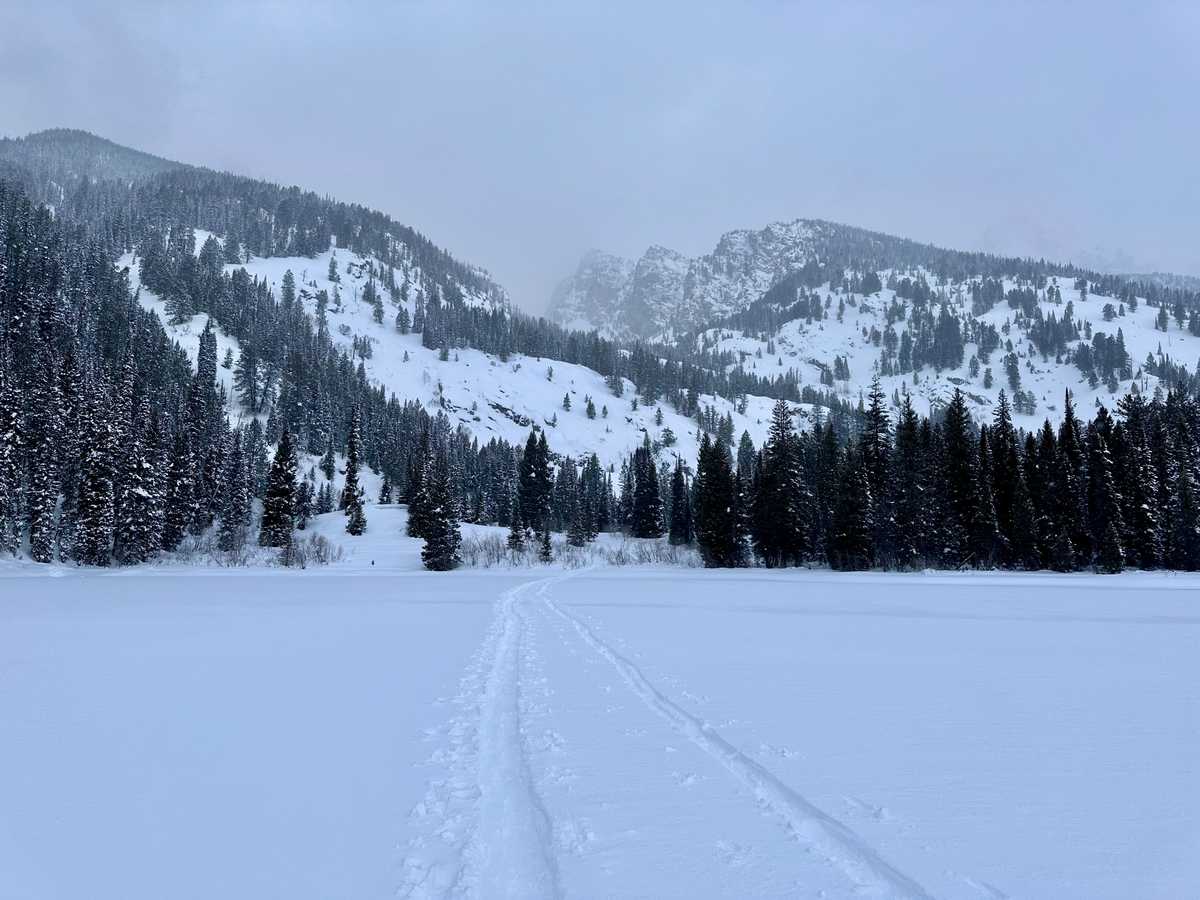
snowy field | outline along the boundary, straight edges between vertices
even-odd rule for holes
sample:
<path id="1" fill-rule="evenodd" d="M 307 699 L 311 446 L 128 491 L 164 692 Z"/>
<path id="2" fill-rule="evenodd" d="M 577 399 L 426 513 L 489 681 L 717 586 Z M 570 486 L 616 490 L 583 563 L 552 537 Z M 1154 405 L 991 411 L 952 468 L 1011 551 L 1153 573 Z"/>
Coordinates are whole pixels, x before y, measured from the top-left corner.
<path id="1" fill-rule="evenodd" d="M 607 897 L 1193 898 L 1200 886 L 1200 578 L 1180 576 L 859 575 L 623 569 L 425 574 L 403 563 L 372 568 L 359 562 L 310 573 L 154 571 L 0 577 L 0 898 L 178 898 Z"/>

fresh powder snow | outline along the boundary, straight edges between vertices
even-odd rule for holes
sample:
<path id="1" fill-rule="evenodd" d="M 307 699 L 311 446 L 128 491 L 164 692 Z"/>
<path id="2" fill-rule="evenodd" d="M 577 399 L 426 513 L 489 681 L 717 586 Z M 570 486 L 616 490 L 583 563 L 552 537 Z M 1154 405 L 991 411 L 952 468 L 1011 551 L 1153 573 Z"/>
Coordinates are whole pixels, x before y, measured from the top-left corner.
<path id="1" fill-rule="evenodd" d="M 364 537 L 341 536 L 342 516 L 319 516 L 311 528 L 344 544 L 342 561 L 307 571 L 146 566 L 108 572 L 10 562 L 0 578 L 0 722 L 0 897 L 178 898 L 605 897 L 1186 898 L 1200 881 L 1195 805 L 1200 792 L 1200 666 L 1195 575 L 847 574 L 600 566 L 422 572 L 417 541 L 403 536 L 403 508 L 371 506 Z M 471 525 L 467 534 L 504 533 Z"/>

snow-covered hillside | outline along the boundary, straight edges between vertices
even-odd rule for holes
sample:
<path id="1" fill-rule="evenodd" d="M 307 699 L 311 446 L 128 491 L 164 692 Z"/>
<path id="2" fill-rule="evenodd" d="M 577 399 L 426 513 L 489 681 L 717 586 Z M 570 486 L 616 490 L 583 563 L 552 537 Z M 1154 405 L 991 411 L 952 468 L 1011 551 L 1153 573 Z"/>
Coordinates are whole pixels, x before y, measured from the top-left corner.
<path id="1" fill-rule="evenodd" d="M 1046 418 L 1056 421 L 1063 415 L 1065 390 L 1071 390 L 1078 413 L 1086 418 L 1100 402 L 1110 408 L 1132 388 L 1151 394 L 1160 380 L 1143 366 L 1148 358 L 1167 357 L 1192 369 L 1200 355 L 1200 339 L 1171 320 L 1165 333 L 1155 326 L 1160 310 L 1141 302 L 1131 309 L 1119 299 L 1086 292 L 1069 279 L 1051 278 L 1046 287 L 1056 289 L 1051 300 L 1047 290 L 1038 291 L 1037 307 L 1045 319 L 1062 320 L 1069 311 L 1080 338 L 1067 342 L 1064 352 L 1042 354 L 1031 335 L 1032 320 L 1003 301 L 978 315 L 973 314 L 971 294 L 961 286 L 945 286 L 944 297 L 929 303 L 937 313 L 943 306 L 965 325 L 991 326 L 1000 342 L 985 358 L 978 341 L 965 332 L 961 365 L 939 369 L 928 365 L 918 372 L 889 373 L 881 363 L 890 340 L 899 347 L 909 330 L 913 304 L 885 285 L 894 272 L 879 272 L 885 286 L 875 293 L 832 292 L 828 282 L 815 290 L 825 304 L 823 320 L 792 319 L 773 331 L 754 332 L 725 328 L 708 329 L 695 336 L 695 346 L 732 353 L 749 372 L 766 375 L 795 369 L 802 384 L 831 388 L 854 403 L 868 392 L 876 374 L 890 402 L 908 393 L 921 415 L 945 404 L 956 387 L 963 391 L 977 421 L 990 421 L 1001 389 L 1012 402 L 1017 391 L 1027 396 L 1014 407 L 1014 420 L 1027 428 L 1034 428 Z M 1081 344 L 1092 345 L 1099 333 L 1116 341 L 1118 333 L 1129 358 L 1128 378 L 1114 370 L 1111 383 L 1089 378 L 1068 356 Z M 1007 373 L 1005 358 L 1011 351 L 1017 359 L 1016 388 Z M 1003 280 L 1004 292 L 1023 287 L 1011 278 Z M 1105 307 L 1117 314 L 1106 321 Z"/>
<path id="2" fill-rule="evenodd" d="M 439 351 L 422 347 L 420 334 L 401 334 L 394 321 L 402 306 L 414 317 L 416 296 L 404 302 L 383 295 L 384 321 L 376 322 L 372 305 L 362 299 L 372 266 L 380 263 L 335 247 L 315 257 L 255 258 L 243 265 L 226 265 L 227 272 L 240 267 L 271 285 L 277 296 L 286 272 L 292 271 L 299 297 L 309 315 L 316 316 L 319 292 L 342 297 L 340 305 L 330 302 L 325 312 L 334 344 L 353 352 L 356 339 L 368 341 L 371 355 L 362 360 L 369 378 L 402 400 L 419 400 L 429 411 L 444 410 L 452 425 L 463 425 L 483 443 L 494 437 L 523 444 L 532 424 L 545 429 L 552 451 L 581 458 L 594 452 L 605 466 L 616 464 L 642 443 L 646 435 L 663 446 L 664 459 L 677 452 L 690 464 L 698 453 L 697 424 L 676 412 L 670 404 L 633 407 L 636 391 L 627 380 L 622 397 L 615 397 L 602 376 L 585 366 L 514 354 L 506 360 L 472 349 L 453 349 L 441 360 Z M 701 402 L 734 419 L 735 435 L 747 430 L 758 444 L 765 436 L 772 400 L 750 396 L 742 412 L 732 403 L 719 397 L 703 396 Z M 195 360 L 198 337 L 207 319 L 201 315 L 178 325 L 170 324 L 164 301 L 142 286 L 139 302 L 158 313 L 169 333 L 183 344 Z M 223 359 L 228 348 L 236 359 L 241 348 L 218 329 L 218 359 Z M 129 268 L 132 283 L 139 287 L 137 260 L 127 253 L 117 264 Z M 232 371 L 221 367 L 217 375 L 232 397 Z M 336 285 L 328 279 L 330 259 L 335 257 L 340 280 Z M 233 419 L 244 414 L 235 401 L 229 410 Z M 198 249 L 210 234 L 197 230 Z M 468 298 L 468 302 L 491 303 L 489 297 Z M 596 413 L 588 416 L 589 398 Z M 570 409 L 564 409 L 564 397 L 569 397 Z M 812 409 L 796 406 L 803 415 Z"/>
<path id="3" fill-rule="evenodd" d="M 686 331 L 735 313 L 757 299 L 782 276 L 801 267 L 814 256 L 817 238 L 834 226 L 820 222 L 800 220 L 787 223 L 774 223 L 760 230 L 736 230 L 723 235 L 712 253 L 692 259 L 661 246 L 653 246 L 635 263 L 596 250 L 586 255 L 575 273 L 560 284 L 553 295 L 549 314 L 560 323 L 586 330 L 593 327 L 608 335 L 627 337 L 649 337 L 669 330 Z"/>

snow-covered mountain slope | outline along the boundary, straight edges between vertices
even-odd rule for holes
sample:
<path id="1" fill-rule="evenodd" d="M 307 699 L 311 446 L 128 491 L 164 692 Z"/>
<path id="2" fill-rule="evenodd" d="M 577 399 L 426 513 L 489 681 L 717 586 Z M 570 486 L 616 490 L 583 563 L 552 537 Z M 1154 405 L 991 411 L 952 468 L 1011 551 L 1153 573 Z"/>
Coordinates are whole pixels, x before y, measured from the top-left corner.
<path id="1" fill-rule="evenodd" d="M 662 447 L 661 460 L 668 461 L 678 452 L 690 465 L 698 452 L 697 424 L 666 403 L 634 406 L 635 387 L 626 379 L 622 397 L 615 396 L 599 373 L 583 366 L 550 359 L 511 354 L 507 360 L 473 349 L 453 349 L 442 359 L 439 351 L 423 347 L 419 333 L 401 334 L 394 323 L 401 306 L 415 316 L 416 297 L 403 301 L 383 294 L 384 322 L 375 322 L 374 307 L 362 298 L 373 265 L 378 273 L 379 261 L 334 248 L 314 257 L 255 258 L 246 264 L 225 266 L 227 271 L 241 267 L 270 285 L 277 297 L 286 271 L 293 272 L 299 300 L 315 319 L 320 292 L 333 296 L 336 286 L 342 304 L 329 303 L 326 312 L 331 340 L 362 362 L 369 378 L 402 400 L 418 400 L 432 414 L 440 410 L 484 443 L 494 437 L 522 444 L 533 425 L 544 429 L 553 452 L 580 458 L 595 452 L 604 466 L 617 465 L 648 436 Z M 127 253 L 117 264 L 129 268 L 132 285 L 140 287 L 139 302 L 159 315 L 169 333 L 181 342 L 195 360 L 198 338 L 206 320 L 202 315 L 171 325 L 164 300 L 139 284 L 137 260 Z M 749 396 L 743 409 L 723 398 L 703 395 L 700 404 L 713 407 L 719 416 L 732 416 L 735 436 L 747 430 L 757 444 L 765 437 L 772 400 Z M 231 396 L 230 417 L 245 415 L 233 394 L 232 371 L 221 367 L 217 375 Z M 236 360 L 241 347 L 218 328 L 218 359 L 223 359 L 228 349 Z M 340 282 L 335 284 L 328 279 L 330 259 L 336 256 Z M 810 405 L 796 404 L 800 417 L 809 419 L 818 413 Z M 355 350 L 356 341 L 370 347 L 367 358 Z M 198 248 L 210 234 L 197 230 Z M 595 411 L 594 419 L 587 412 L 589 398 Z M 564 408 L 564 397 L 570 400 L 570 410 Z"/>
<path id="2" fill-rule="evenodd" d="M 634 263 L 596 250 L 586 255 L 575 273 L 558 285 L 551 301 L 550 314 L 559 323 L 621 337 L 649 337 L 669 330 L 686 331 L 743 310 L 783 276 L 803 266 L 817 254 L 819 242 L 837 226 L 817 221 L 798 220 L 787 223 L 775 223 L 758 230 L 736 230 L 724 235 L 710 254 L 692 259 L 656 244 Z"/>
<path id="3" fill-rule="evenodd" d="M 854 403 L 867 394 L 876 375 L 894 410 L 908 393 L 919 413 L 926 414 L 945 404 L 956 387 L 963 391 L 977 421 L 990 421 L 1001 389 L 1008 395 L 1018 425 L 1034 429 L 1046 418 L 1059 421 L 1064 409 L 1064 391 L 1071 391 L 1079 415 L 1087 417 L 1098 403 L 1112 408 L 1121 395 L 1135 389 L 1148 394 L 1156 389 L 1162 359 L 1191 364 L 1200 356 L 1200 339 L 1170 317 L 1166 332 L 1156 326 L 1161 311 L 1141 300 L 1134 305 L 1078 287 L 1070 279 L 1052 278 L 1036 295 L 1037 317 L 1002 301 L 976 315 L 968 285 L 942 285 L 939 297 L 925 301 L 924 308 L 937 318 L 943 311 L 956 320 L 962 336 L 961 363 L 939 367 L 927 364 L 917 372 L 899 370 L 897 359 L 907 341 L 917 345 L 923 340 L 914 327 L 914 301 L 900 296 L 892 271 L 879 272 L 884 286 L 872 294 L 834 289 L 827 283 L 807 294 L 822 301 L 823 319 L 792 318 L 776 328 L 762 331 L 723 327 L 708 329 L 686 339 L 698 347 L 732 354 L 734 363 L 756 374 L 795 371 L 801 384 L 831 390 Z M 1097 362 L 1095 379 L 1081 368 L 1075 356 L 1096 359 L 1092 349 L 1110 340 L 1123 345 L 1128 361 L 1126 371 L 1114 368 L 1109 379 Z M 1061 324 L 1068 315 L 1078 338 L 1065 340 L 1062 349 L 1043 353 L 1036 341 L 1050 319 Z M 990 332 L 999 344 L 988 352 L 981 347 L 982 334 Z M 1004 293 L 1030 287 L 1004 278 Z M 1006 359 L 1014 355 L 1016 378 L 1010 378 Z"/>

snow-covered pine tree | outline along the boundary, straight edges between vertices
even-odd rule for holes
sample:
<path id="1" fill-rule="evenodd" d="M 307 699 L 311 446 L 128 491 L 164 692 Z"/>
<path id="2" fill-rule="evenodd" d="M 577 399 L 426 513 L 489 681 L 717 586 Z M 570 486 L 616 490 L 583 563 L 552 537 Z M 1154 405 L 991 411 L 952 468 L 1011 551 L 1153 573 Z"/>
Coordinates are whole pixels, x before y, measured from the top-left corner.
<path id="1" fill-rule="evenodd" d="M 858 452 L 850 450 L 843 455 L 838 484 L 839 490 L 830 527 L 831 531 L 828 542 L 830 563 L 833 568 L 841 570 L 860 570 L 869 568 L 873 563 L 873 555 L 870 488 L 864 460 Z"/>
<path id="2" fill-rule="evenodd" d="M 239 429 L 232 433 L 230 448 L 226 460 L 223 482 L 223 491 L 220 506 L 218 537 L 218 549 L 227 552 L 232 552 L 244 546 L 251 513 L 249 479 L 243 447 L 243 431 Z"/>
<path id="3" fill-rule="evenodd" d="M 194 459 L 187 436 L 187 430 L 181 427 L 176 430 L 167 483 L 162 540 L 162 549 L 172 553 L 178 548 L 186 534 L 194 515 Z"/>
<path id="4" fill-rule="evenodd" d="M 635 451 L 631 467 L 634 481 L 631 509 L 630 530 L 632 536 L 640 538 L 657 538 L 664 534 L 663 505 L 656 466 L 648 435 L 646 435 L 642 446 Z"/>
<path id="5" fill-rule="evenodd" d="M 333 441 L 331 437 L 319 464 L 319 468 L 328 482 L 332 481 L 336 472 L 336 457 L 334 451 Z"/>
<path id="6" fill-rule="evenodd" d="M 461 539 L 457 505 L 452 493 L 450 465 L 445 451 L 439 452 L 430 470 L 425 491 L 427 495 L 428 509 L 428 521 L 424 529 L 424 544 L 421 555 L 424 566 L 431 571 L 445 571 L 456 568 L 460 564 L 459 551 Z"/>
<path id="7" fill-rule="evenodd" d="M 515 555 L 523 554 L 525 547 L 525 528 L 521 521 L 519 505 L 514 496 L 512 503 L 509 530 L 507 538 L 507 548 Z"/>
<path id="8" fill-rule="evenodd" d="M 695 504 L 694 508 L 696 540 L 706 567 L 735 567 L 742 564 L 735 512 L 737 502 L 735 476 L 726 446 L 720 442 L 713 443 L 706 432 L 701 439 L 695 483 Z"/>
<path id="9" fill-rule="evenodd" d="M 290 431 L 285 428 L 280 438 L 268 476 L 258 542 L 261 547 L 286 547 L 291 543 L 296 511 L 296 474 L 297 462 Z"/>
<path id="10" fill-rule="evenodd" d="M 363 491 L 359 482 L 359 469 L 361 461 L 361 439 L 359 413 L 356 407 L 351 418 L 350 430 L 347 441 L 345 479 L 343 490 L 340 497 L 339 507 L 345 511 L 347 519 L 346 532 L 352 535 L 360 535 L 366 531 L 366 521 Z"/>
<path id="11" fill-rule="evenodd" d="M 78 522 L 75 531 L 74 559 L 84 565 L 109 566 L 112 556 L 114 513 L 114 494 L 111 473 L 110 451 L 111 447 L 110 424 L 95 415 L 100 411 L 92 407 L 92 438 L 85 458 L 78 502 Z"/>
<path id="12" fill-rule="evenodd" d="M 758 456 L 758 463 L 752 466 L 750 508 L 750 532 L 754 549 L 768 567 L 798 564 L 802 560 L 804 543 L 803 488 L 799 444 L 792 425 L 790 408 L 785 400 L 778 400 L 773 408 L 769 436 Z"/>
<path id="13" fill-rule="evenodd" d="M 304 478 L 297 489 L 296 498 L 296 529 L 302 531 L 306 530 L 308 522 L 314 512 L 314 489 L 312 479 Z"/>

